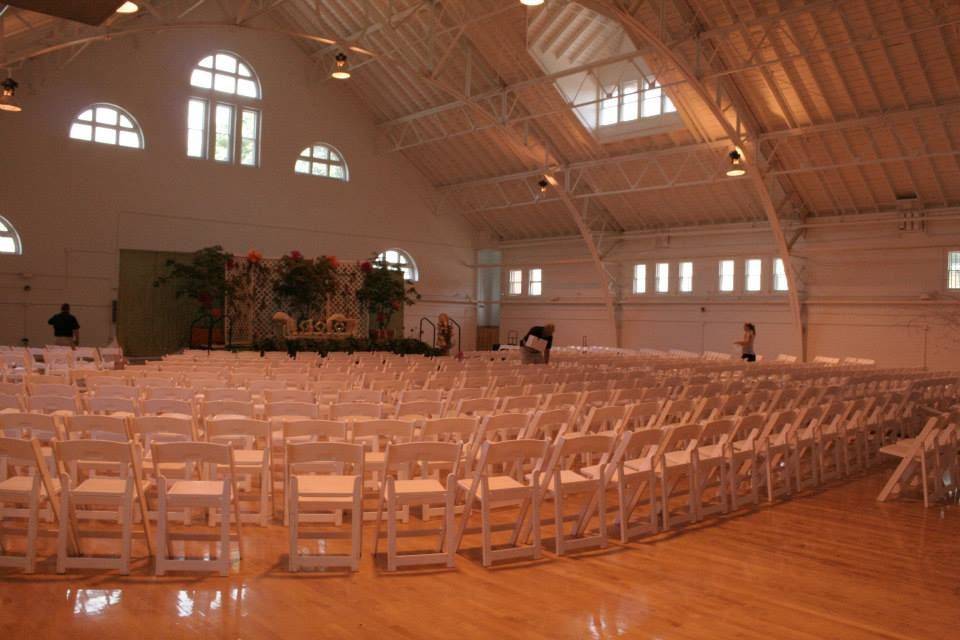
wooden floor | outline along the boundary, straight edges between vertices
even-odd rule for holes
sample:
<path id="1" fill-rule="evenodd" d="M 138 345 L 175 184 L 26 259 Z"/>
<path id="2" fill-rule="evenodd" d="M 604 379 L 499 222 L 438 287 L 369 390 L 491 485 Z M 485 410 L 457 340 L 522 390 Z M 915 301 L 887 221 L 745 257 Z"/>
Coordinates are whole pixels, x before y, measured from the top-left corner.
<path id="1" fill-rule="evenodd" d="M 537 564 L 485 570 L 468 554 L 459 556 L 456 570 L 387 574 L 366 554 L 359 574 L 287 574 L 285 529 L 245 527 L 246 555 L 241 570 L 227 579 L 214 576 L 153 576 L 144 559 L 129 578 L 99 573 L 54 574 L 49 560 L 35 577 L 0 568 L 0 638 L 175 638 L 545 638 L 844 638 L 957 638 L 960 625 L 960 505 L 925 509 L 915 502 L 875 504 L 884 471 L 815 494 L 712 522 L 678 533 L 572 558 L 547 557 Z"/>

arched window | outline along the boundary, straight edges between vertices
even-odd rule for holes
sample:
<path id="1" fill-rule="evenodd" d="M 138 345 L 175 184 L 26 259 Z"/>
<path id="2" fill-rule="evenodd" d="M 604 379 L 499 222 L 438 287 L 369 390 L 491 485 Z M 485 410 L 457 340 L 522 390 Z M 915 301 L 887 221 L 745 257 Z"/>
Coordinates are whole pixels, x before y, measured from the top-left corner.
<path id="1" fill-rule="evenodd" d="M 121 107 L 105 103 L 95 103 L 82 111 L 73 120 L 69 133 L 69 138 L 85 141 L 140 149 L 144 148 L 144 138 L 140 127 L 132 115 Z"/>
<path id="2" fill-rule="evenodd" d="M 0 254 L 9 255 L 18 255 L 22 254 L 22 247 L 19 235 L 11 223 L 0 215 Z"/>
<path id="3" fill-rule="evenodd" d="M 318 143 L 303 149 L 295 163 L 295 172 L 299 173 L 326 177 L 344 181 L 349 181 L 348 168 L 342 154 L 335 148 L 324 143 Z"/>
<path id="4" fill-rule="evenodd" d="M 416 265 L 411 256 L 401 249 L 392 248 L 384 251 L 377 256 L 377 261 L 386 263 L 388 267 L 396 269 L 403 272 L 403 276 L 405 280 L 412 282 L 418 281 L 418 270 Z"/>
<path id="5" fill-rule="evenodd" d="M 248 105 L 261 98 L 260 84 L 251 66 L 232 53 L 220 51 L 202 58 L 191 73 L 190 85 L 204 95 L 191 97 L 188 102 L 187 119 L 187 156 L 199 158 L 211 158 L 219 162 L 255 166 L 259 164 L 259 145 L 261 122 L 261 112 Z"/>

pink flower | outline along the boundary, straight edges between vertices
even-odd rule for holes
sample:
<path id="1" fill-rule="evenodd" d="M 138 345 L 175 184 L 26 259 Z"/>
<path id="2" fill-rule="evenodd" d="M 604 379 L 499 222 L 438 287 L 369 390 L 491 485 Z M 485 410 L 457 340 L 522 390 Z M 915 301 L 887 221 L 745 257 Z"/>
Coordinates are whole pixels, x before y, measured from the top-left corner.
<path id="1" fill-rule="evenodd" d="M 215 308 L 211 310 L 211 316 L 215 319 L 219 319 L 221 318 L 223 314 L 222 310 L 218 308 Z"/>
<path id="2" fill-rule="evenodd" d="M 247 255 L 247 260 L 251 263 L 255 264 L 261 262 L 263 256 L 260 252 L 254 249 L 250 249 Z"/>
<path id="3" fill-rule="evenodd" d="M 372 265 L 369 261 L 365 261 L 360 264 L 360 268 L 362 272 L 366 273 L 370 273 L 372 270 Z"/>
<path id="4" fill-rule="evenodd" d="M 289 253 L 291 259 L 298 261 L 303 259 L 303 255 L 300 251 L 296 250 L 294 250 Z"/>
<path id="5" fill-rule="evenodd" d="M 338 260 L 337 260 L 336 256 L 329 256 L 328 255 L 327 260 L 331 268 L 336 269 L 338 268 L 339 264 Z"/>

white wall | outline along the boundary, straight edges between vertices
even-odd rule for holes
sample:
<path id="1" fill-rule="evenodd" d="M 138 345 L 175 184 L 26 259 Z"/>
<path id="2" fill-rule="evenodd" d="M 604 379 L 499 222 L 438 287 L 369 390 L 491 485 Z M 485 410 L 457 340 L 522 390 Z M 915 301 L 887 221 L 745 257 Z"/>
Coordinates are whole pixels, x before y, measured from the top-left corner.
<path id="1" fill-rule="evenodd" d="M 807 356 L 830 355 L 875 358 L 881 365 L 955 368 L 960 354 L 960 292 L 946 290 L 946 252 L 960 249 L 960 225 L 950 221 L 934 221 L 921 233 L 899 232 L 895 222 L 811 229 L 793 246 L 807 328 Z M 608 253 L 608 269 L 617 276 L 616 328 L 621 346 L 705 350 L 738 353 L 733 341 L 740 338 L 742 322 L 756 323 L 758 352 L 774 358 L 778 353 L 796 353 L 794 332 L 786 294 L 772 291 L 772 263 L 775 253 L 769 231 L 720 226 L 709 232 L 626 238 Z M 585 335 L 588 344 L 615 345 L 617 340 L 602 300 L 596 274 L 580 240 L 503 245 L 503 282 L 510 268 L 516 268 L 543 267 L 543 296 L 504 296 L 501 331 L 501 341 L 513 330 L 522 335 L 532 325 L 554 320 L 558 344 L 580 344 Z M 764 259 L 763 292 L 743 292 L 743 261 L 755 257 Z M 718 293 L 718 260 L 736 259 L 736 293 Z M 653 265 L 660 260 L 671 263 L 671 294 L 653 293 Z M 677 294 L 677 262 L 694 261 L 694 293 Z M 632 295 L 632 268 L 635 263 L 647 263 L 648 279 L 646 295 Z"/>
<path id="2" fill-rule="evenodd" d="M 94 45 L 63 69 L 53 65 L 51 59 L 39 59 L 16 71 L 25 112 L 0 116 L 0 213 L 16 225 L 25 246 L 22 257 L 0 256 L 0 343 L 15 343 L 25 335 L 35 344 L 49 341 L 48 317 L 66 300 L 80 319 L 83 344 L 104 344 L 109 338 L 109 307 L 117 292 L 118 249 L 190 251 L 215 243 L 241 254 L 253 247 L 272 257 L 297 248 L 306 255 L 333 254 L 344 260 L 362 259 L 393 245 L 407 250 L 419 265 L 423 303 L 406 310 L 408 330 L 421 315 L 444 311 L 465 325 L 464 344 L 473 345 L 475 324 L 473 234 L 459 218 L 433 216 L 428 203 L 431 187 L 401 156 L 376 154 L 374 117 L 345 85 L 328 80 L 289 39 L 278 35 L 220 30 L 188 31 L 147 35 Z M 261 167 L 250 168 L 185 157 L 185 118 L 189 73 L 198 60 L 215 49 L 235 51 L 252 65 L 262 81 Z M 131 150 L 71 140 L 66 136 L 73 117 L 91 102 L 113 102 L 131 111 L 144 129 L 146 149 Z M 301 149 L 317 141 L 330 142 L 343 152 L 350 167 L 350 183 L 293 174 L 293 163 Z"/>

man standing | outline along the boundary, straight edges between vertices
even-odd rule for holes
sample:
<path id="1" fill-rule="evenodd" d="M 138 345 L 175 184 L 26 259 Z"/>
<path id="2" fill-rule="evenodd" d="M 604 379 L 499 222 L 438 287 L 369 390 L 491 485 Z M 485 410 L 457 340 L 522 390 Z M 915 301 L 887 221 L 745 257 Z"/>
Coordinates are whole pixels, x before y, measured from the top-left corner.
<path id="1" fill-rule="evenodd" d="M 80 326 L 77 320 L 70 312 L 70 304 L 64 303 L 61 307 L 61 312 L 53 316 L 49 319 L 48 324 L 53 326 L 54 330 L 54 343 L 59 346 L 77 346 L 79 343 L 79 330 Z"/>
<path id="2" fill-rule="evenodd" d="M 523 364 L 548 364 L 550 355 L 554 330 L 554 326 L 552 323 L 541 326 L 533 326 L 524 337 L 520 344 L 521 360 Z M 540 345 L 543 348 L 537 349 L 527 346 L 528 340 L 531 336 L 542 341 Z"/>

